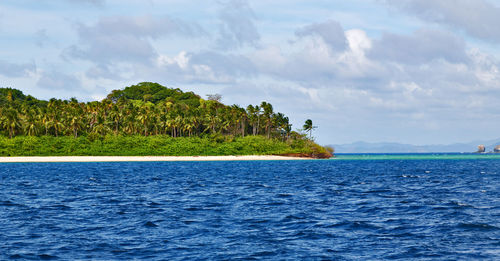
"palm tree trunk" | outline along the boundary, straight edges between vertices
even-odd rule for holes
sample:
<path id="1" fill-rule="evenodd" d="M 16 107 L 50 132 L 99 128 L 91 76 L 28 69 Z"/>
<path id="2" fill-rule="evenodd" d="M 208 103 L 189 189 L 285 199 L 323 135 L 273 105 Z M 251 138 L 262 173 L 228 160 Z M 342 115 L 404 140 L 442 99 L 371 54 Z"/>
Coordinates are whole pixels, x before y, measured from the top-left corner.
<path id="1" fill-rule="evenodd" d="M 260 117 L 258 117 L 257 126 L 257 131 L 256 131 L 258 135 L 258 130 L 260 126 Z M 255 136 L 255 133 L 254 134 Z"/>

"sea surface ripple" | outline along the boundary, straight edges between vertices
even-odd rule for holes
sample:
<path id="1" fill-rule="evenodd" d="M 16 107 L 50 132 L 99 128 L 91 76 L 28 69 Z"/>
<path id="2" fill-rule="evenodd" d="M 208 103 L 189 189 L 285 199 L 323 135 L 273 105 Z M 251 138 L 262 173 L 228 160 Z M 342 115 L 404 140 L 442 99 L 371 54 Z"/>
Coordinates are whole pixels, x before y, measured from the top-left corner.
<path id="1" fill-rule="evenodd" d="M 201 162 L 59 163 L 0 163 L 0 260 L 124 260 L 137 259 L 160 260 L 262 260 L 302 259 L 313 260 L 405 259 L 419 260 L 500 259 L 500 160 L 341 160 Z"/>

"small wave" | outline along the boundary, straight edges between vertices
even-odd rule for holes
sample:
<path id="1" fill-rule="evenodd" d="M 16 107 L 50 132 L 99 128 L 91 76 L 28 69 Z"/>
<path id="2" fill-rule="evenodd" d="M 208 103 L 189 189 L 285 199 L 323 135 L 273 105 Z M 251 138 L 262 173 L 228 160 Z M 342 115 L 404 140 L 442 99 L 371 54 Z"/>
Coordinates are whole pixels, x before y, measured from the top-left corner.
<path id="1" fill-rule="evenodd" d="M 42 235 L 34 233 L 32 234 L 31 235 L 30 233 L 29 238 L 34 239 L 43 237 L 42 236 Z"/>
<path id="2" fill-rule="evenodd" d="M 156 208 L 160 206 L 163 206 L 161 205 L 163 204 L 159 203 L 153 201 L 151 202 L 147 205 L 147 206 L 151 208 Z"/>
<path id="3" fill-rule="evenodd" d="M 376 189 L 372 190 L 364 191 L 363 193 L 367 194 L 378 193 L 384 193 L 391 192 L 391 190 L 389 189 Z"/>
<path id="4" fill-rule="evenodd" d="M 272 206 L 278 206 L 283 205 L 286 203 L 279 201 L 274 201 L 270 202 L 266 204 L 263 205 Z"/>
<path id="5" fill-rule="evenodd" d="M 27 181 L 21 181 L 23 182 L 19 182 L 17 185 L 17 186 L 28 187 L 34 186 L 33 185 L 33 184 Z"/>
<path id="6" fill-rule="evenodd" d="M 203 210 L 203 208 L 197 207 L 186 207 L 188 208 L 184 208 L 184 210 L 189 211 L 199 211 Z"/>
<path id="7" fill-rule="evenodd" d="M 50 206 L 52 209 L 61 210 L 69 210 L 73 209 L 69 206 L 62 204 L 57 204 Z"/>
<path id="8" fill-rule="evenodd" d="M 287 193 L 280 193 L 276 196 L 279 198 L 289 198 L 293 196 L 293 194 Z"/>
<path id="9" fill-rule="evenodd" d="M 325 227 L 330 228 L 346 228 L 346 230 L 373 230 L 381 228 L 366 221 L 343 221 L 338 223 L 329 225 Z"/>
<path id="10" fill-rule="evenodd" d="M 42 260 L 50 260 L 59 259 L 59 257 L 51 255 L 45 254 L 41 254 L 37 256 Z"/>
<path id="11" fill-rule="evenodd" d="M 263 257 L 275 255 L 275 252 L 267 251 L 262 251 L 252 254 L 252 257 Z"/>
<path id="12" fill-rule="evenodd" d="M 458 228 L 470 230 L 479 230 L 483 231 L 498 230 L 499 228 L 495 226 L 489 224 L 483 223 L 461 223 L 457 225 Z"/>
<path id="13" fill-rule="evenodd" d="M 143 225 L 146 227 L 150 227 L 150 228 L 154 227 L 158 227 L 158 225 L 150 221 L 148 221 Z"/>
<path id="14" fill-rule="evenodd" d="M 217 208 L 224 207 L 224 204 L 216 202 L 211 202 L 213 203 L 208 203 L 204 206 L 207 208 Z"/>
<path id="15" fill-rule="evenodd" d="M 10 259 L 23 259 L 24 257 L 22 255 L 18 254 L 12 254 L 14 255 L 10 255 L 9 258 Z"/>
<path id="16" fill-rule="evenodd" d="M 24 206 L 24 205 L 16 203 L 12 201 L 8 200 L 4 201 L 0 201 L 0 206 L 15 207 L 17 207 Z"/>
<path id="17" fill-rule="evenodd" d="M 446 205 L 452 206 L 454 208 L 474 208 L 474 206 L 470 205 L 471 204 L 464 203 L 457 201 L 451 201 Z"/>
<path id="18" fill-rule="evenodd" d="M 422 177 L 418 175 L 404 174 L 400 177 L 409 178 L 420 178 Z"/>
<path id="19" fill-rule="evenodd" d="M 38 209 L 42 210 L 59 211 L 67 211 L 73 209 L 69 206 L 67 206 L 63 204 L 53 204 L 55 205 L 42 206 Z"/>
<path id="20" fill-rule="evenodd" d="M 251 219 L 243 219 L 244 223 L 252 223 L 259 224 L 268 223 L 271 221 L 268 219 L 257 219 L 253 218 Z"/>
<path id="21" fill-rule="evenodd" d="M 281 222 L 287 222 L 295 220 L 302 220 L 306 218 L 307 217 L 301 216 L 292 215 L 289 215 L 285 216 L 282 220 L 281 218 Z"/>
<path id="22" fill-rule="evenodd" d="M 87 232 L 96 231 L 100 231 L 104 229 L 106 227 L 102 226 L 96 225 L 98 226 L 89 226 L 83 228 L 85 229 L 81 230 Z"/>

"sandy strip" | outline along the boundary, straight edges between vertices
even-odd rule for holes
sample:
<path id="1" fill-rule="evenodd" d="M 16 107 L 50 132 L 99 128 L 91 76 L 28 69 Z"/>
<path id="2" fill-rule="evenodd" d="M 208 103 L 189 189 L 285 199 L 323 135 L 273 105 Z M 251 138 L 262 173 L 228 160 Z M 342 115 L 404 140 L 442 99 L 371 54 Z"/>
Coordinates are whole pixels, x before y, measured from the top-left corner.
<path id="1" fill-rule="evenodd" d="M 142 161 L 146 162 L 151 161 L 241 161 L 264 160 L 303 160 L 308 158 L 291 157 L 267 155 L 251 155 L 247 156 L 40 156 L 18 157 L 0 157 L 0 163 L 29 162 L 135 162 Z"/>

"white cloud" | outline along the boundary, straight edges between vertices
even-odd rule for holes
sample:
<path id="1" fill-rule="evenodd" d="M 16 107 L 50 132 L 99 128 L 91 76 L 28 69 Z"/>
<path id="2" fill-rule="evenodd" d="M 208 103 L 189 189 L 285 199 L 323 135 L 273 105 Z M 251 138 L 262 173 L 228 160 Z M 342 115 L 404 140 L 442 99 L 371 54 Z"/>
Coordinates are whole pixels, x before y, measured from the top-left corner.
<path id="1" fill-rule="evenodd" d="M 500 42 L 500 32 L 497 25 L 500 24 L 500 8 L 485 0 L 395 0 L 386 0 L 384 1 L 403 10 L 413 14 L 425 21 L 441 24 L 461 30 L 474 37 L 495 42 Z"/>
<path id="2" fill-rule="evenodd" d="M 171 35 L 178 35 L 186 37 L 198 37 L 202 36 L 206 33 L 196 24 L 191 24 L 170 18 L 166 16 L 158 17 L 148 15 L 144 16 L 131 17 L 121 16 L 103 17 L 95 24 L 90 26 L 82 24 L 78 25 L 77 30 L 80 40 L 79 45 L 74 45 L 65 50 L 64 56 L 90 61 L 96 64 L 88 74 L 89 76 L 102 77 L 116 77 L 117 73 L 109 73 L 113 70 L 107 67 L 114 66 L 120 63 L 125 63 L 151 65 L 158 59 L 158 55 L 157 50 L 153 47 L 152 42 L 156 39 Z"/>
<path id="3" fill-rule="evenodd" d="M 220 20 L 219 35 L 215 41 L 219 49 L 233 49 L 246 46 L 257 46 L 260 39 L 260 35 L 255 25 L 256 16 L 255 15 L 247 0 L 229 0 L 226 2 L 220 2 L 221 6 L 218 15 L 219 20 Z"/>
<path id="4" fill-rule="evenodd" d="M 36 67 L 34 63 L 23 63 L 25 64 L 13 63 L 9 62 L 0 60 L 0 75 L 3 75 L 7 77 L 23 77 L 27 76 L 36 71 Z"/>
<path id="5" fill-rule="evenodd" d="M 308 25 L 296 31 L 295 34 L 300 37 L 315 35 L 319 36 L 330 48 L 332 52 L 344 51 L 347 46 L 347 40 L 345 36 L 344 31 L 341 25 L 337 21 L 329 20 L 324 22 Z"/>
<path id="6" fill-rule="evenodd" d="M 465 50 L 465 43 L 463 39 L 449 32 L 438 30 L 421 29 L 408 36 L 387 33 L 379 40 L 375 41 L 373 47 L 368 55 L 373 59 L 380 60 L 384 60 L 407 64 L 422 64 L 437 59 L 442 59 L 454 63 L 467 63 L 468 59 Z"/>
<path id="7" fill-rule="evenodd" d="M 172 57 L 165 55 L 160 55 L 156 63 L 156 68 L 144 67 L 142 73 L 153 74 L 157 74 L 161 75 L 170 81 L 177 83 L 201 83 L 224 84 L 235 83 L 237 78 L 242 78 L 252 77 L 256 72 L 253 63 L 246 57 L 242 55 L 232 55 L 209 51 L 205 52 L 190 53 L 183 51 Z"/>

